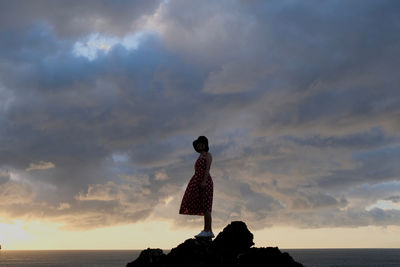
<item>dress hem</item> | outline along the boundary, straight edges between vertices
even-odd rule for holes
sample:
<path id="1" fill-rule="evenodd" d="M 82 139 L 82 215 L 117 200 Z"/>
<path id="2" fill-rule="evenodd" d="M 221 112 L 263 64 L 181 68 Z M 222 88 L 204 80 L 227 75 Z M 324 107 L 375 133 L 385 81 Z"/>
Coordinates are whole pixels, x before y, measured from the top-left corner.
<path id="1" fill-rule="evenodd" d="M 178 213 L 181 215 L 192 215 L 203 216 L 206 214 L 204 213 L 200 213 L 202 214 L 198 213 L 194 214 L 188 213 Z"/>

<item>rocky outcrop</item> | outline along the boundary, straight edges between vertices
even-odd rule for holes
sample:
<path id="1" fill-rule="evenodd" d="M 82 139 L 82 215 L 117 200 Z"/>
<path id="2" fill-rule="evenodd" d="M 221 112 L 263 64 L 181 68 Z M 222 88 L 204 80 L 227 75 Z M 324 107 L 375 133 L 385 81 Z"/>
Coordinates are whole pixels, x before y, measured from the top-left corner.
<path id="1" fill-rule="evenodd" d="M 143 250 L 137 259 L 127 264 L 127 267 L 196 267 L 210 266 L 227 267 L 235 266 L 242 267 L 263 266 L 302 267 L 303 265 L 294 261 L 292 257 L 286 252 L 282 252 L 276 247 L 265 247 L 259 248 L 253 247 L 253 235 L 248 229 L 245 223 L 240 221 L 233 221 L 222 230 L 213 241 L 206 238 L 196 238 L 188 239 L 182 243 L 165 255 L 161 249 L 149 249 Z"/>

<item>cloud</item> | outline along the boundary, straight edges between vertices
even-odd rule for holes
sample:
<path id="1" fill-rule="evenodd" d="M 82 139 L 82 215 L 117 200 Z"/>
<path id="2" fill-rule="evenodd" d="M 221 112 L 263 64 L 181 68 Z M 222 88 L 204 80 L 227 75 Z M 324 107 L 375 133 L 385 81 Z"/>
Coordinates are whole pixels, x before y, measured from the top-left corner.
<path id="1" fill-rule="evenodd" d="M 50 25 L 59 36 L 72 38 L 89 34 L 95 32 L 101 32 L 112 33 L 116 35 L 120 35 L 135 29 L 136 24 L 140 24 L 140 18 L 154 12 L 158 7 L 160 1 L 154 0 L 117 1 L 111 5 L 106 1 L 94 1 L 90 0 L 85 2 L 73 1 L 67 3 L 62 1 L 52 1 L 42 0 L 31 3 L 18 0 L 12 2 L 0 1 L 1 18 L 0 23 L 2 30 L 15 29 L 19 29 L 34 24 L 39 21 L 43 21 Z"/>
<path id="2" fill-rule="evenodd" d="M 48 169 L 55 168 L 55 167 L 54 163 L 51 162 L 39 161 L 39 163 L 30 163 L 28 168 L 26 168 L 26 171 L 39 170 L 44 170 Z"/>
<path id="3" fill-rule="evenodd" d="M 11 181 L 7 181 L 9 182 L 3 183 L 1 184 L 0 191 L 0 202 L 2 207 L 8 207 L 12 205 L 26 204 L 31 202 L 34 198 L 35 194 L 29 186 L 15 182 Z"/>
<path id="4" fill-rule="evenodd" d="M 166 171 L 158 171 L 160 172 L 156 172 L 155 177 L 155 179 L 159 181 L 168 179 L 168 175 L 164 172 Z"/>
<path id="5" fill-rule="evenodd" d="M 6 171 L 1 171 L 0 174 L 0 184 L 3 184 L 9 181 L 10 179 L 10 174 Z"/>
<path id="6" fill-rule="evenodd" d="M 261 79 L 269 73 L 261 67 L 257 67 L 250 63 L 249 66 L 245 66 L 242 61 L 238 63 L 230 62 L 229 63 L 222 65 L 220 71 L 215 71 L 210 74 L 205 82 L 204 91 L 208 93 L 215 94 L 236 93 L 241 92 L 245 92 L 256 88 Z"/>
<path id="7" fill-rule="evenodd" d="M 116 184 L 113 182 L 108 182 L 105 184 L 90 185 L 86 194 L 80 193 L 76 198 L 77 200 L 82 201 L 98 200 L 100 201 L 119 200 L 124 203 L 131 203 L 130 198 L 140 196 L 142 197 L 151 193 L 150 190 L 146 190 L 145 188 L 136 189 L 136 186 L 132 186 L 127 184 L 126 185 L 122 184 Z"/>
<path id="8" fill-rule="evenodd" d="M 208 136 L 213 160 L 210 172 L 214 180 L 213 224 L 219 228 L 231 220 L 244 220 L 257 229 L 278 225 L 291 225 L 299 227 L 326 227 L 398 224 L 398 211 L 382 206 L 385 200 L 395 204 L 399 195 L 400 97 L 398 87 L 398 1 L 307 2 L 277 1 L 171 1 L 124 1 L 106 5 L 103 1 L 68 2 L 50 1 L 0 3 L 0 86 L 0 196 L 3 201 L 0 213 L 8 217 L 43 218 L 64 222 L 66 228 L 90 228 L 135 222 L 155 217 L 173 221 L 175 227 L 190 227 L 192 221 L 202 224 L 202 219 L 177 214 L 185 187 L 193 174 L 196 154 L 190 145 L 199 134 Z"/>
<path id="9" fill-rule="evenodd" d="M 60 210 L 64 210 L 72 208 L 70 207 L 72 206 L 68 203 L 60 203 L 57 209 Z"/>
<path id="10" fill-rule="evenodd" d="M 400 201 L 400 196 L 398 195 L 394 195 L 396 196 L 391 196 L 385 199 L 386 200 L 388 200 L 394 203 L 399 203 Z"/>

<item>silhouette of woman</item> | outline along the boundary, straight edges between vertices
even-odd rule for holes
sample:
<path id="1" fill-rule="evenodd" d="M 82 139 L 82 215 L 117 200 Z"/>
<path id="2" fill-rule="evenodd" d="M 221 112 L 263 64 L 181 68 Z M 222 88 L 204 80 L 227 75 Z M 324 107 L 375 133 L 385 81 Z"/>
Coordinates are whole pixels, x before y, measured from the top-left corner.
<path id="1" fill-rule="evenodd" d="M 212 220 L 211 216 L 213 196 L 213 182 L 209 172 L 212 160 L 212 155 L 209 153 L 208 140 L 205 136 L 200 136 L 195 140 L 193 142 L 193 146 L 196 152 L 200 153 L 200 154 L 194 165 L 195 172 L 188 184 L 181 203 L 179 214 L 188 215 L 195 215 L 204 216 L 204 229 L 195 237 L 214 237 L 211 226 Z"/>

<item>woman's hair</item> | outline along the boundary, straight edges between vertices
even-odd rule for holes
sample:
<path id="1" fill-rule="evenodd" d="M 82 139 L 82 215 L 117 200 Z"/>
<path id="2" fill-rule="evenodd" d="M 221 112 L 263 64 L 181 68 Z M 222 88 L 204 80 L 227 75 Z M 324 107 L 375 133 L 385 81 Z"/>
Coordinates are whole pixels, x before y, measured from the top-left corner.
<path id="1" fill-rule="evenodd" d="M 205 136 L 200 136 L 194 141 L 193 142 L 193 146 L 196 152 L 200 153 L 202 151 L 197 150 L 197 144 L 200 143 L 204 144 L 205 145 L 205 149 L 203 149 L 207 152 L 209 151 L 208 140 Z"/>

